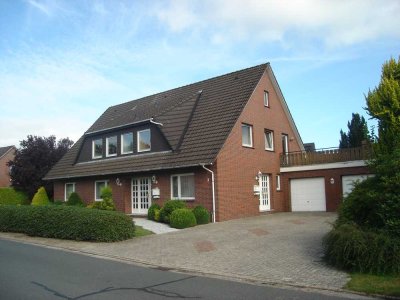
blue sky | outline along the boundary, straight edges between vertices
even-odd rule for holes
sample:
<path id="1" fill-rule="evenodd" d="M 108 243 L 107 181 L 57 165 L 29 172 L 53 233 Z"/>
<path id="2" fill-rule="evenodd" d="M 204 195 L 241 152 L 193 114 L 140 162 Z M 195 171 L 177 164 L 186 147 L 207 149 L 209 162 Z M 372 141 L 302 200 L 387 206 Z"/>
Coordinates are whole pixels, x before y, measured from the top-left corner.
<path id="1" fill-rule="evenodd" d="M 100 115 L 109 106 L 204 79 L 263 63 L 270 62 L 304 142 L 315 142 L 317 148 L 338 146 L 340 128 L 345 129 L 353 111 L 366 115 L 364 95 L 378 84 L 382 63 L 391 57 L 398 58 L 400 54 L 400 0 L 332 0 L 256 1 L 252 0 L 150 1 L 118 1 L 0 0 L 0 146 L 16 145 L 29 134 L 43 136 L 54 134 L 57 138 L 68 137 L 76 141 Z"/>

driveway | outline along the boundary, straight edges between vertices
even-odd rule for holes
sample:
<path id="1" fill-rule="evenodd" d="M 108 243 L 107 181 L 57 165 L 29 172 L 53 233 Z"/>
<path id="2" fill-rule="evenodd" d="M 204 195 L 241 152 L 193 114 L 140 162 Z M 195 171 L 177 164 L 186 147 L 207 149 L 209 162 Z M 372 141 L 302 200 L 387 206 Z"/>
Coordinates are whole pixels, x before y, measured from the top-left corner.
<path id="1" fill-rule="evenodd" d="M 17 234 L 1 234 L 0 236 L 63 248 L 151 265 L 163 268 L 207 274 L 266 283 L 291 285 L 306 287 L 313 287 L 333 290 L 342 288 L 348 280 L 347 274 L 326 266 L 322 261 L 322 238 L 330 229 L 330 224 L 336 219 L 336 214 L 330 213 L 277 213 L 256 217 L 247 218 L 200 226 L 160 235 L 153 235 L 116 243 L 94 243 L 32 238 Z"/>

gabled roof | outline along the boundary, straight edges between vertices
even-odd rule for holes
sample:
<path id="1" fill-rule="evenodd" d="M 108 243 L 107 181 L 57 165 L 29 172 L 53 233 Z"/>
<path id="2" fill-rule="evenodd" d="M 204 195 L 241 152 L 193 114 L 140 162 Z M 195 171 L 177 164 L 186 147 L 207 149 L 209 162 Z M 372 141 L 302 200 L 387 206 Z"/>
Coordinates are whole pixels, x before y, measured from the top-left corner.
<path id="1" fill-rule="evenodd" d="M 56 179 L 99 175 L 127 173 L 184 167 L 197 166 L 201 163 L 210 164 L 214 162 L 219 152 L 255 88 L 266 70 L 272 72 L 268 63 L 216 77 L 132 101 L 109 107 L 57 164 L 52 169 L 44 179 Z M 128 156 L 80 163 L 75 163 L 80 148 L 86 136 L 142 122 L 157 122 L 163 124 L 159 127 L 171 147 L 171 151 Z"/>
<path id="2" fill-rule="evenodd" d="M 13 146 L 0 147 L 0 158 L 1 158 L 11 150 L 14 149 L 16 149 L 15 146 L 11 145 Z"/>

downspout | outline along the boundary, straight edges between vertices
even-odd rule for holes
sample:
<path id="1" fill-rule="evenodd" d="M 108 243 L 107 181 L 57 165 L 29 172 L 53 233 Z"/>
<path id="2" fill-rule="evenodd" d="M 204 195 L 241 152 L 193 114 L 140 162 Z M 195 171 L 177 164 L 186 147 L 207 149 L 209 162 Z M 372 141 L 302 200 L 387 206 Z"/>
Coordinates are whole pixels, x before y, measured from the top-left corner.
<path id="1" fill-rule="evenodd" d="M 212 222 L 214 223 L 216 222 L 215 213 L 215 205 L 216 207 L 215 200 L 215 181 L 214 172 L 206 167 L 205 168 L 205 164 L 200 164 L 205 170 L 211 173 L 212 177 L 212 199 L 213 203 L 212 214 Z"/>

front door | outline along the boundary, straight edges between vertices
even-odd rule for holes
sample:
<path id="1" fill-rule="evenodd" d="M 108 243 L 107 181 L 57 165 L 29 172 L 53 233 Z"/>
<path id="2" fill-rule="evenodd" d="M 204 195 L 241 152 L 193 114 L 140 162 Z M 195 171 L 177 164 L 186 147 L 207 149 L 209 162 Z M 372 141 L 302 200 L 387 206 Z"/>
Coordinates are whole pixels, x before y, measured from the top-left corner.
<path id="1" fill-rule="evenodd" d="M 151 205 L 151 178 L 145 177 L 139 178 L 132 178 L 132 214 L 147 214 L 149 206 Z"/>
<path id="2" fill-rule="evenodd" d="M 270 184 L 269 175 L 262 174 L 259 179 L 260 191 L 260 204 L 259 209 L 260 207 L 260 211 L 265 211 L 270 210 Z"/>

